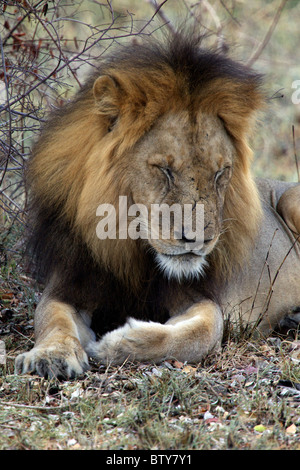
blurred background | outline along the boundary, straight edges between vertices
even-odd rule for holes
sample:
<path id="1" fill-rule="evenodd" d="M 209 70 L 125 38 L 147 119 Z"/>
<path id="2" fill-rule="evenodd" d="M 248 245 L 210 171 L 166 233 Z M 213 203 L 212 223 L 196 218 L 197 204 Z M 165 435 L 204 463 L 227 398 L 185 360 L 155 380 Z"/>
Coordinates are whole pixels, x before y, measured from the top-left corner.
<path id="1" fill-rule="evenodd" d="M 255 175 L 297 181 L 298 175 L 296 161 L 300 154 L 300 95 L 300 0 L 200 0 L 114 0 L 110 1 L 78 0 L 71 2 L 67 0 L 20 0 L 16 1 L 1 0 L 0 7 L 0 227 L 0 261 L 6 259 L 7 251 L 19 249 L 15 242 L 23 229 L 25 196 L 24 187 L 24 170 L 33 141 L 37 136 L 48 112 L 70 99 L 82 85 L 89 70 L 98 63 L 102 55 L 117 44 L 140 40 L 144 35 L 154 35 L 158 37 L 183 25 L 194 34 L 205 33 L 207 45 L 221 48 L 224 52 L 235 59 L 245 62 L 264 74 L 268 98 L 267 107 L 259 117 L 257 127 L 251 143 L 255 155 L 253 169 Z"/>

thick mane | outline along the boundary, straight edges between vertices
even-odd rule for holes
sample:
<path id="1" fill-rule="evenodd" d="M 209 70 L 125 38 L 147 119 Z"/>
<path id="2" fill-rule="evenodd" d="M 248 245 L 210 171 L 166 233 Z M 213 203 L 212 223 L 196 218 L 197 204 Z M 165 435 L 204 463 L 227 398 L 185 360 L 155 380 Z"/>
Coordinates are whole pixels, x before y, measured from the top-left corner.
<path id="1" fill-rule="evenodd" d="M 117 278 L 134 285 L 149 261 L 141 243 L 133 240 L 105 240 L 100 243 L 96 235 L 96 209 L 101 202 L 117 205 L 119 195 L 125 195 L 131 198 L 131 190 L 127 180 L 128 156 L 133 146 L 151 127 L 158 117 L 168 112 L 184 109 L 199 110 L 219 116 L 233 140 L 237 153 L 232 180 L 226 197 L 224 209 L 225 228 L 221 240 L 211 256 L 212 271 L 220 273 L 228 272 L 244 259 L 256 234 L 261 212 L 259 198 L 249 170 L 252 155 L 247 143 L 254 112 L 260 107 L 262 101 L 261 76 L 218 52 L 201 49 L 198 42 L 178 35 L 162 44 L 153 41 L 123 46 L 106 58 L 72 102 L 55 113 L 44 128 L 41 137 L 34 148 L 28 171 L 32 223 L 33 231 L 29 245 L 42 274 L 49 276 L 55 271 L 87 270 L 83 266 L 88 260 L 90 268 L 110 272 Z"/>

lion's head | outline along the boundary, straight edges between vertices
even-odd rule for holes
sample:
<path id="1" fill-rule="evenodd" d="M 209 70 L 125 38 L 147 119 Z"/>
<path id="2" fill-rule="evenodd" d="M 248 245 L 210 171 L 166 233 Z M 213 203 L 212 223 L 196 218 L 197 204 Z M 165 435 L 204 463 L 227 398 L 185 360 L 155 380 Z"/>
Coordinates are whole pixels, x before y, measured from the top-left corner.
<path id="1" fill-rule="evenodd" d="M 71 263 L 75 244 L 87 248 L 95 262 L 127 282 L 133 281 L 142 276 L 145 259 L 150 257 L 169 277 L 185 278 L 202 275 L 207 267 L 214 273 L 229 273 L 247 254 L 256 233 L 261 213 L 259 198 L 249 170 L 252 155 L 247 142 L 254 112 L 261 106 L 260 76 L 219 53 L 201 49 L 197 42 L 177 36 L 165 44 L 151 43 L 128 45 L 107 58 L 74 100 L 55 115 L 46 128 L 35 148 L 29 171 L 33 199 L 38 207 L 37 222 L 39 237 L 45 220 L 52 233 L 44 237 L 42 253 L 50 252 L 53 266 L 63 250 L 66 263 Z M 141 225 L 148 225 L 152 204 L 191 205 L 194 223 L 197 204 L 203 204 L 204 211 L 203 243 L 195 247 L 184 223 L 171 225 L 170 238 L 162 238 L 161 223 L 155 236 L 146 228 L 147 237 L 136 240 L 119 236 L 119 196 L 127 196 L 128 205 L 141 204 L 148 209 L 147 218 L 141 214 Z M 98 206 L 108 203 L 116 208 L 116 238 L 100 240 L 96 233 Z M 55 239 L 54 228 L 63 226 L 65 242 Z M 53 245 L 57 247 L 58 254 L 54 254 Z"/>
<path id="2" fill-rule="evenodd" d="M 128 168 L 123 169 L 127 187 L 131 189 L 129 194 L 131 204 L 137 204 L 140 226 L 141 238 L 147 240 L 144 244 L 145 248 L 151 250 L 158 264 L 168 277 L 192 278 L 202 274 L 207 262 L 208 254 L 212 252 L 224 229 L 223 210 L 226 191 L 229 185 L 236 156 L 236 150 L 220 119 L 210 114 L 198 112 L 193 116 L 185 109 L 169 112 L 159 117 L 148 132 L 139 139 L 128 155 Z M 202 213 L 196 218 L 199 203 L 203 206 L 204 219 L 202 227 Z"/>

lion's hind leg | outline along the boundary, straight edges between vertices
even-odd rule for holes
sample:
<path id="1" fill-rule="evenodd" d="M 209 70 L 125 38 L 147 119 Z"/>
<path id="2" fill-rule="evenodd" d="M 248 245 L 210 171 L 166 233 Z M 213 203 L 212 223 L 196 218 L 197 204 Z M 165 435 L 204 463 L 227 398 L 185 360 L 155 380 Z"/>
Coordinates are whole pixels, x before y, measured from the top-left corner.
<path id="1" fill-rule="evenodd" d="M 296 185 L 286 190 L 281 196 L 277 205 L 277 211 L 285 221 L 288 226 L 292 232 L 296 235 L 300 234 L 300 185 Z"/>
<path id="2" fill-rule="evenodd" d="M 92 338 L 92 333 L 84 323 L 79 314 L 71 305 L 49 298 L 45 296 L 38 306 L 35 315 L 35 323 L 36 343 L 33 349 L 16 357 L 15 366 L 16 373 L 33 373 L 50 378 L 55 377 L 66 379 L 71 378 L 81 374 L 89 368 L 87 355 L 83 347 L 84 343 L 88 343 Z"/>
<path id="3" fill-rule="evenodd" d="M 222 314 L 218 306 L 210 301 L 204 301 L 194 305 L 183 314 L 172 318 L 165 324 L 129 319 L 125 325 L 108 333 L 98 342 L 91 342 L 87 349 L 90 355 L 104 363 L 120 364 L 127 360 L 160 362 L 168 358 L 175 358 L 183 362 L 197 363 L 205 356 L 219 346 L 222 338 L 223 328 L 223 321 Z"/>

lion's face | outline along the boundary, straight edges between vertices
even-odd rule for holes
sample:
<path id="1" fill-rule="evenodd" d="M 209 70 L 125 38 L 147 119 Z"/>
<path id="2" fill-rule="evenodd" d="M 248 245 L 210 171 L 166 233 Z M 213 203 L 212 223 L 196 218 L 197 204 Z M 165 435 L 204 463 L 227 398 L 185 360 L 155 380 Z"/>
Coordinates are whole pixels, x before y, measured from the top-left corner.
<path id="1" fill-rule="evenodd" d="M 169 114 L 159 118 L 149 132 L 145 134 L 130 152 L 129 184 L 132 192 L 132 199 L 135 204 L 143 204 L 149 210 L 145 213 L 140 212 L 141 227 L 146 233 L 147 240 L 159 266 L 169 278 L 176 277 L 180 279 L 202 275 L 207 262 L 206 257 L 214 248 L 222 232 L 222 214 L 226 191 L 231 177 L 235 151 L 233 144 L 220 119 L 216 116 L 200 113 L 192 119 L 187 111 L 179 114 Z M 155 211 L 159 204 L 160 210 L 166 209 L 162 216 L 155 218 Z M 200 205 L 204 213 L 204 221 L 199 210 L 200 219 L 195 218 Z M 164 219 L 167 215 L 170 222 L 169 231 Z M 179 210 L 181 214 L 175 213 L 172 209 Z"/>

